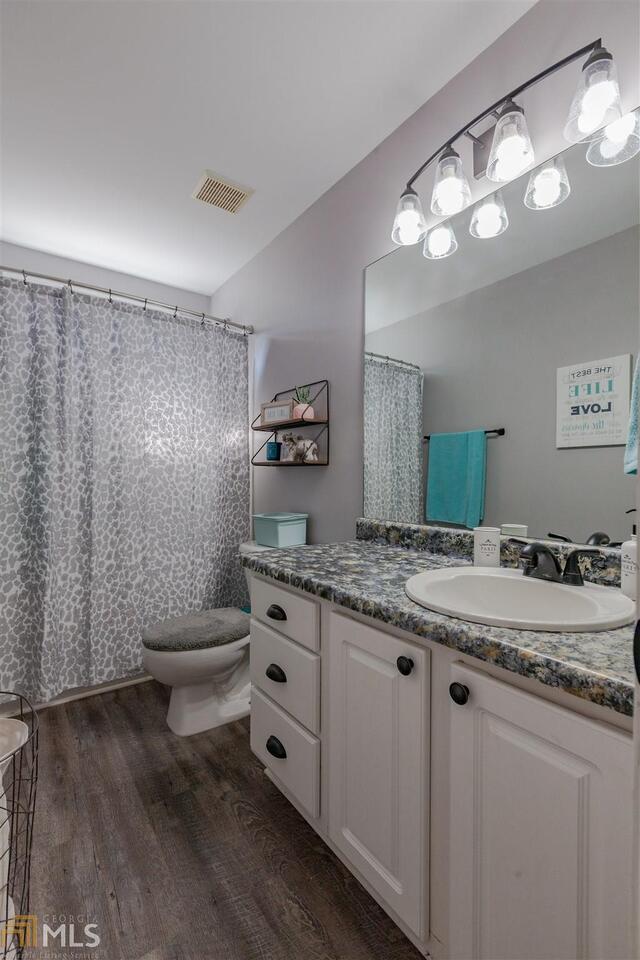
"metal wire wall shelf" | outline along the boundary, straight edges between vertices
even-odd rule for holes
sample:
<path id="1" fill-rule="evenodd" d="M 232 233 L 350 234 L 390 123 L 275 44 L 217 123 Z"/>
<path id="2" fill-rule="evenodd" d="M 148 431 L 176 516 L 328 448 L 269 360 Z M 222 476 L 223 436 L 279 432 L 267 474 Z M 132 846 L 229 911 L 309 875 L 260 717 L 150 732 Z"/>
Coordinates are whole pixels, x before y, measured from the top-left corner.
<path id="1" fill-rule="evenodd" d="M 305 416 L 270 424 L 261 422 L 261 414 L 257 415 L 251 425 L 252 431 L 269 434 L 252 456 L 251 463 L 255 466 L 284 467 L 313 467 L 329 465 L 329 383 L 327 379 L 299 385 L 286 390 L 280 391 L 274 395 L 271 402 L 286 401 L 293 399 L 296 389 L 305 388 L 312 394 L 306 407 L 312 409 L 314 414 L 313 419 Z M 313 461 L 301 460 L 268 460 L 260 457 L 269 442 L 278 441 L 278 435 L 296 428 L 314 428 L 321 428 L 314 434 L 309 434 L 307 438 L 318 444 L 318 460 Z M 306 430 L 303 436 L 307 437 Z"/>
<path id="2" fill-rule="evenodd" d="M 29 701 L 24 697 L 13 692 L 0 690 L 0 700 L 5 720 L 22 722 L 23 729 L 16 723 L 15 737 L 17 745 L 11 750 L 11 743 L 7 744 L 8 751 L 0 759 L 0 957 L 22 960 L 25 948 L 34 947 L 37 939 L 36 918 L 29 913 L 30 895 L 31 854 L 38 768 L 38 718 Z"/>

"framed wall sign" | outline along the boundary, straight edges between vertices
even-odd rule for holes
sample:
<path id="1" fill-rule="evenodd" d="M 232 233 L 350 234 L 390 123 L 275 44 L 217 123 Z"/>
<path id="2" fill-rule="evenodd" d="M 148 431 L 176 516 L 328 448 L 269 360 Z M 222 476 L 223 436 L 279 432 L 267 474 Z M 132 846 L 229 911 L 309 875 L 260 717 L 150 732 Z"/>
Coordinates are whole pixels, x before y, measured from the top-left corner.
<path id="1" fill-rule="evenodd" d="M 556 448 L 562 448 L 607 445 L 622 445 L 626 443 L 630 408 L 631 354 L 562 367 L 557 369 L 557 393 Z"/>
<path id="2" fill-rule="evenodd" d="M 261 410 L 260 421 L 262 425 L 274 425 L 278 423 L 290 421 L 292 419 L 293 399 L 266 402 L 261 404 Z"/>

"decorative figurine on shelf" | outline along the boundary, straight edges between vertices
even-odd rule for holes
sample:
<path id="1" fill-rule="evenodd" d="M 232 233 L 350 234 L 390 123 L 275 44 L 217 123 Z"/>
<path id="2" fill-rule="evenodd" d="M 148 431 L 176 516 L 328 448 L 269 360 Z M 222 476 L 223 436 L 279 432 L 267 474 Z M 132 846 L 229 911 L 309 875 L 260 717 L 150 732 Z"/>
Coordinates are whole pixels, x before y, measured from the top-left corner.
<path id="1" fill-rule="evenodd" d="M 315 417 L 314 410 L 310 403 L 310 388 L 307 386 L 295 387 L 293 398 L 294 404 L 292 415 L 292 419 L 313 420 Z"/>
<path id="2" fill-rule="evenodd" d="M 300 435 L 294 435 L 289 433 L 282 436 L 282 442 L 285 446 L 287 451 L 287 461 L 299 463 L 309 463 L 318 461 L 318 446 L 315 440 L 307 439 Z"/>

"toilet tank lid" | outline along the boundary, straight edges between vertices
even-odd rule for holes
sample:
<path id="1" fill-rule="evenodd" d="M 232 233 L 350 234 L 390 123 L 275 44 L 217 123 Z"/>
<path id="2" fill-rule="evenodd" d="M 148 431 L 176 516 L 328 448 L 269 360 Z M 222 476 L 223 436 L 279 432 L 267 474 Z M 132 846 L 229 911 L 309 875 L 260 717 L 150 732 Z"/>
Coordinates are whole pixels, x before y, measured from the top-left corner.
<path id="1" fill-rule="evenodd" d="M 285 522 L 305 520 L 309 518 L 307 513 L 279 512 L 274 513 L 263 513 L 253 514 L 253 519 L 261 519 L 279 522 Z"/>
<path id="2" fill-rule="evenodd" d="M 274 548 L 257 544 L 255 540 L 254 541 L 244 542 L 239 545 L 239 550 L 241 554 L 247 554 L 269 550 L 274 549 Z"/>

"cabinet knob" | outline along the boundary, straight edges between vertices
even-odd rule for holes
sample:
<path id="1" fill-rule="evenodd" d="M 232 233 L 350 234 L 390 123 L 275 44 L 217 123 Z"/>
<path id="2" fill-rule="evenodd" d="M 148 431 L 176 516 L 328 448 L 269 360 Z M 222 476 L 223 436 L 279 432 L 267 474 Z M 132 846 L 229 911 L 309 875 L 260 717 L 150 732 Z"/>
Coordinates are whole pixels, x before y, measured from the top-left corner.
<path id="1" fill-rule="evenodd" d="M 457 682 L 452 682 L 449 688 L 450 698 L 458 705 L 465 705 L 469 698 L 469 688 L 464 684 Z"/>
<path id="2" fill-rule="evenodd" d="M 278 683 L 284 683 L 288 680 L 286 674 L 280 666 L 272 662 L 266 669 L 265 674 L 271 680 Z"/>
<path id="3" fill-rule="evenodd" d="M 287 616 L 285 610 L 277 604 L 271 604 L 268 608 L 266 612 L 266 616 L 272 620 L 281 621 L 287 621 Z"/>
<path id="4" fill-rule="evenodd" d="M 398 670 L 403 676 L 407 676 L 411 674 L 414 666 L 414 662 L 411 658 L 404 656 L 399 656 L 396 661 Z"/>
<path id="5" fill-rule="evenodd" d="M 279 739 L 273 735 L 270 735 L 266 742 L 266 749 L 272 756 L 278 759 L 286 759 L 287 755 L 285 747 Z"/>

